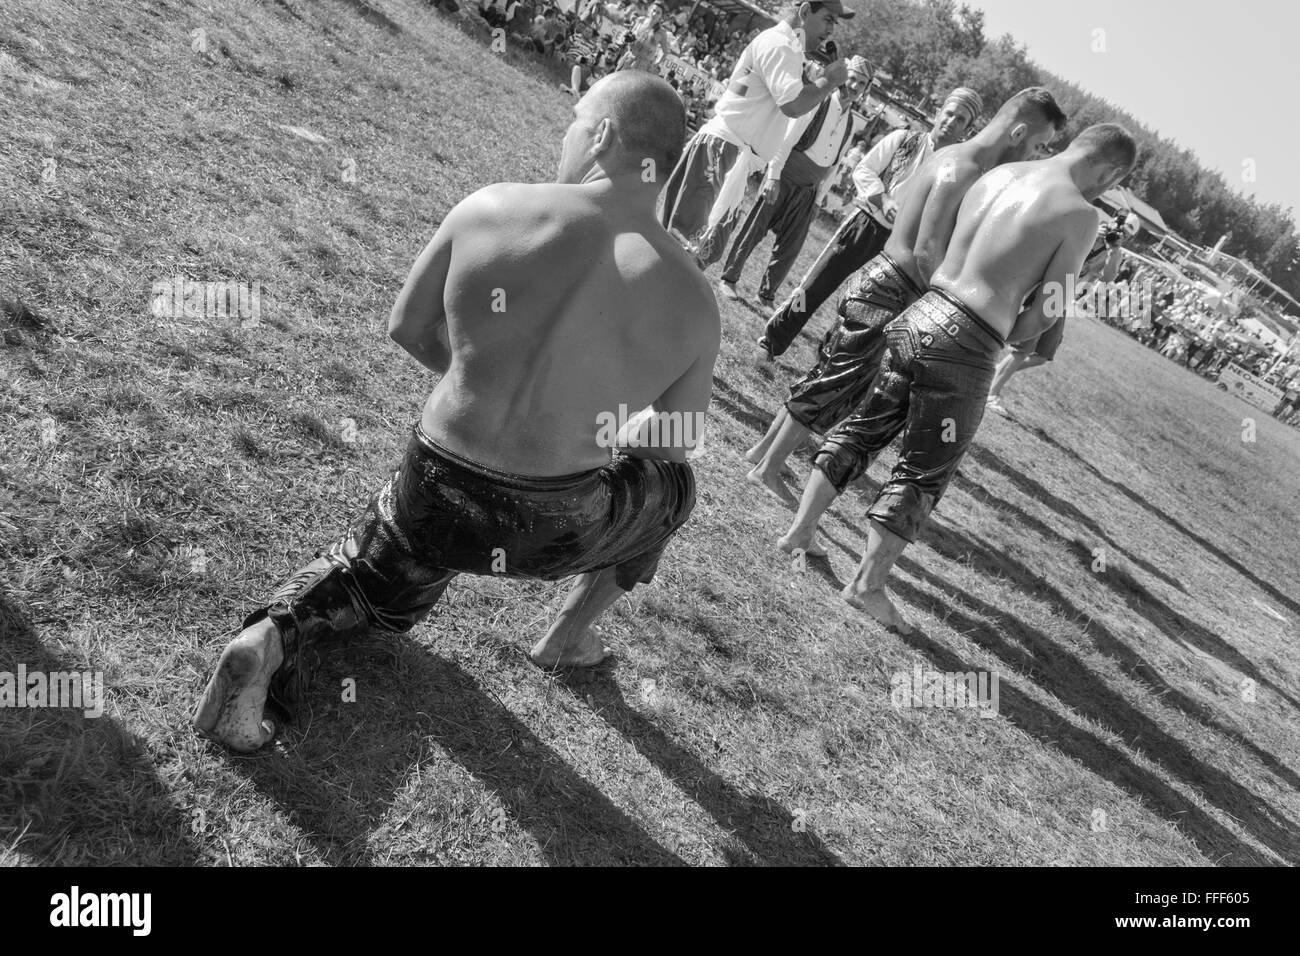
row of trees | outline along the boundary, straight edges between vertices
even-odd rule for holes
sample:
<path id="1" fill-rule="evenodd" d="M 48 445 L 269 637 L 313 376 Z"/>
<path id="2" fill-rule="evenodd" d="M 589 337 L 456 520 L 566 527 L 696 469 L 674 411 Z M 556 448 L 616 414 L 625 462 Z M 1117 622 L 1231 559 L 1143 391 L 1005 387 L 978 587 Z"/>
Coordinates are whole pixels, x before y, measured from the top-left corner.
<path id="1" fill-rule="evenodd" d="M 1069 136 L 1096 122 L 1121 122 L 1135 134 L 1142 150 L 1139 163 L 1126 185 L 1160 212 L 1168 225 L 1182 236 L 1203 245 L 1213 245 L 1227 233 L 1226 252 L 1249 260 L 1276 283 L 1300 300 L 1300 243 L 1292 213 L 1277 203 L 1262 204 L 1230 187 L 1221 173 L 1204 168 L 1191 151 L 1155 133 L 1127 112 L 1038 66 L 1009 34 L 993 40 L 985 37 L 983 12 L 945 0 L 855 0 L 858 17 L 841 25 L 835 39 L 841 50 L 858 52 L 893 76 L 893 85 L 917 101 L 963 84 L 979 91 L 991 109 L 1025 86 L 1042 85 L 1051 88 L 1070 117 Z"/>

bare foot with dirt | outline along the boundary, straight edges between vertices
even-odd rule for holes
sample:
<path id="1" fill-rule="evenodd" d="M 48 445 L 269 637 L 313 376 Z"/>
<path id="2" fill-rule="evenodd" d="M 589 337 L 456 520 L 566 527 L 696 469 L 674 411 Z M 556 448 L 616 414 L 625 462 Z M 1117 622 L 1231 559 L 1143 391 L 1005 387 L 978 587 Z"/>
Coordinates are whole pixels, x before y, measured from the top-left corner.
<path id="1" fill-rule="evenodd" d="M 263 746 L 274 736 L 275 724 L 263 716 L 271 678 L 284 660 L 282 639 L 276 626 L 270 619 L 264 619 L 241 632 L 223 651 L 216 670 L 205 689 L 194 718 L 194 725 L 198 732 L 238 752 L 252 752 Z"/>

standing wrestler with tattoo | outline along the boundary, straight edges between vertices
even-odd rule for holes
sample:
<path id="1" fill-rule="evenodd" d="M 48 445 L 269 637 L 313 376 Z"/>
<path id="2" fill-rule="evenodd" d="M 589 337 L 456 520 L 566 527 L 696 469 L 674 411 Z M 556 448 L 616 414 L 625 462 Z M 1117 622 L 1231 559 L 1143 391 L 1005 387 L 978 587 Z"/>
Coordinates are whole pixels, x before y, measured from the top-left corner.
<path id="1" fill-rule="evenodd" d="M 605 652 L 590 626 L 619 596 L 652 578 L 665 543 L 688 518 L 695 500 L 686 438 L 612 453 L 599 439 L 613 410 L 651 407 L 665 418 L 701 422 L 709 402 L 721 327 L 712 291 L 690 258 L 655 219 L 658 186 L 641 178 L 644 159 L 670 169 L 684 147 L 685 111 L 670 85 L 645 73 L 626 70 L 603 79 L 579 102 L 564 141 L 557 184 L 496 184 L 474 194 L 451 210 L 414 266 L 396 302 L 389 325 L 391 337 L 441 379 L 429 397 L 399 469 L 337 545 L 291 577 L 224 651 L 194 718 L 197 729 L 237 750 L 254 750 L 275 735 L 266 706 L 289 716 L 325 652 L 371 631 L 404 632 L 424 618 L 458 572 L 549 579 L 580 575 L 556 621 L 531 654 L 542 667 L 597 664 Z"/>
<path id="2" fill-rule="evenodd" d="M 978 178 L 994 166 L 1034 158 L 1064 129 L 1067 119 L 1048 90 L 1036 87 L 1020 91 L 1003 104 L 985 128 L 969 141 L 940 150 L 916 173 L 885 248 L 853 278 L 838 306 L 839 319 L 823 336 L 815 366 L 791 388 L 790 400 L 774 420 L 765 437 L 745 455 L 755 466 L 746 477 L 766 488 L 793 509 L 797 503 L 780 474 L 788 456 L 812 432 L 824 434 L 869 395 L 884 348 L 884 327 L 924 293 L 932 273 L 944 256 L 963 196 Z M 820 554 L 810 542 L 811 554 Z M 844 485 L 857 475 L 845 476 Z"/>
<path id="3" fill-rule="evenodd" d="M 888 326 L 879 381 L 864 405 L 829 434 L 819 453 L 793 525 L 780 542 L 786 550 L 809 547 L 819 518 L 839 492 L 831 472 L 844 472 L 844 460 L 868 461 L 906 428 L 898 463 L 870 509 L 867 548 L 854 580 L 841 593 L 848 602 L 879 621 L 907 633 L 911 629 L 884 591 L 887 575 L 940 499 L 980 424 L 997 357 L 1006 342 L 1029 341 L 1048 329 L 1058 317 L 1044 313 L 1044 304 L 1058 297 L 1040 294 L 1024 312 L 1021 305 L 1035 287 L 1064 288 L 1068 275 L 1077 274 L 1096 232 L 1096 214 L 1091 202 L 1126 176 L 1136 162 L 1136 145 L 1129 131 L 1115 124 L 1099 124 L 1085 129 L 1062 154 L 1040 161 L 1010 164 L 987 173 L 965 194 L 944 260 L 931 278 L 930 291 Z"/>

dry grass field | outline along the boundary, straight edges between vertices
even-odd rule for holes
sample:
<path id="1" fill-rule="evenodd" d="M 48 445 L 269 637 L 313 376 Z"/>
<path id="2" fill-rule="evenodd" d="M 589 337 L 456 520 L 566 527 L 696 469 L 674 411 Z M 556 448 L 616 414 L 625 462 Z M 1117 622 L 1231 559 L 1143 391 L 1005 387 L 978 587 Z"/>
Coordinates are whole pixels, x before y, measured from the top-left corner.
<path id="1" fill-rule="evenodd" d="M 435 617 L 401 638 L 371 638 L 330 659 L 304 717 L 263 754 L 236 758 L 195 737 L 188 718 L 219 652 L 256 600 L 335 537 L 398 460 L 430 377 L 385 337 L 387 313 L 411 262 L 457 199 L 491 181 L 552 179 L 570 102 L 531 57 L 491 55 L 474 23 L 411 0 L 228 0 L 218 6 L 169 0 L 5 0 L 0 26 L 0 670 L 103 670 L 109 707 L 98 720 L 74 710 L 0 709 L 0 859 L 12 864 L 1019 864 L 1187 865 L 1300 863 L 1300 591 L 1296 587 L 1300 435 L 1103 325 L 1077 320 L 1056 364 L 1019 376 L 1005 395 L 1011 418 L 989 417 L 949 494 L 898 570 L 896 593 L 919 630 L 905 639 L 864 620 L 837 598 L 864 545 L 865 511 L 892 458 L 888 453 L 828 516 L 830 558 L 800 567 L 773 547 L 790 515 L 743 480 L 742 452 L 761 434 L 829 318 L 827 308 L 776 366 L 757 359 L 758 311 L 727 301 L 707 452 L 698 460 L 699 508 L 667 553 L 657 581 L 620 602 L 606 623 L 616 657 L 590 674 L 545 675 L 525 655 L 559 605 L 566 584 L 460 578 Z M 999 712 L 891 706 L 890 677 L 919 663 L 926 670 L 999 674 Z M 152 289 L 175 276 L 259 283 L 261 319 L 153 314 Z M 803 255 L 806 266 L 828 232 L 820 223 Z M 752 294 L 765 245 L 741 285 Z M 801 481 L 811 447 L 791 459 Z"/>

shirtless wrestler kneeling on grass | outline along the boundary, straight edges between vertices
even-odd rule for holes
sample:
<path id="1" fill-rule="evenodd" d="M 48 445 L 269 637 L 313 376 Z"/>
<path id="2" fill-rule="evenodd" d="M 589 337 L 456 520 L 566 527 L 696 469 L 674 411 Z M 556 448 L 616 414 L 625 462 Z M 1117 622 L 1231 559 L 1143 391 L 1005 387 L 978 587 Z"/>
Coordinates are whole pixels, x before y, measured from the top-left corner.
<path id="1" fill-rule="evenodd" d="M 330 552 L 292 575 L 226 648 L 195 714 L 196 729 L 236 750 L 255 750 L 275 735 L 272 715 L 288 719 L 325 652 L 371 631 L 406 632 L 429 613 L 457 572 L 552 580 L 579 574 L 559 616 L 531 653 L 541 667 L 590 666 L 605 654 L 591 624 L 626 591 L 651 580 L 664 546 L 694 508 L 694 478 L 685 456 L 699 437 L 611 451 L 600 437 L 619 408 L 653 408 L 659 419 L 704 422 L 720 340 L 720 323 L 713 292 L 693 261 L 655 219 L 658 177 L 645 177 L 645 169 L 672 170 L 684 145 L 685 110 L 669 84 L 648 74 L 630 70 L 605 77 L 575 107 L 555 184 L 497 184 L 480 190 L 453 208 L 411 270 L 390 318 L 390 337 L 441 378 L 428 400 L 399 469 Z"/>

